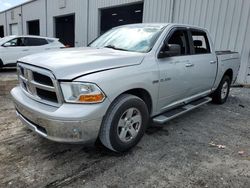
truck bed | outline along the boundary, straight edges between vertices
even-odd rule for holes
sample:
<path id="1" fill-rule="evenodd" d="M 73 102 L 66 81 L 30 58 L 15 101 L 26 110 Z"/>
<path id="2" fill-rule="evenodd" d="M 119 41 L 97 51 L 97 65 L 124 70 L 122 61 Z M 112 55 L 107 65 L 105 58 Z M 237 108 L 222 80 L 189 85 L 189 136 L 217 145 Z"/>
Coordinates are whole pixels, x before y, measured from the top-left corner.
<path id="1" fill-rule="evenodd" d="M 227 60 L 238 59 L 239 61 L 240 57 L 238 52 L 228 51 L 217 51 L 215 52 L 217 57 L 219 61 L 225 61 Z"/>
<path id="2" fill-rule="evenodd" d="M 240 56 L 238 52 L 228 51 L 216 51 L 216 53 L 218 64 L 218 68 L 217 83 L 218 84 L 223 76 L 223 75 L 227 69 L 228 70 L 231 69 L 233 73 L 232 78 L 232 84 L 234 84 L 236 80 L 236 76 L 237 77 L 240 65 Z"/>

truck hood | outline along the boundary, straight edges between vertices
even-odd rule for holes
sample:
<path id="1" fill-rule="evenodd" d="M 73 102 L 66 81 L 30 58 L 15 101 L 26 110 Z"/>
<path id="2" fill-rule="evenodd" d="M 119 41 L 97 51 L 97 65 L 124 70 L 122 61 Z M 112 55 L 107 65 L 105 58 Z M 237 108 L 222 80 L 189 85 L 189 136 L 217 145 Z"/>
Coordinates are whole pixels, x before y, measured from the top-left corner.
<path id="1" fill-rule="evenodd" d="M 73 80 L 75 78 L 83 75 L 106 70 L 124 67 L 129 66 L 137 65 L 141 63 L 145 55 L 141 53 L 121 51 L 105 48 L 100 49 L 92 48 L 76 48 L 53 51 L 45 53 L 41 53 L 24 57 L 17 61 L 21 62 L 51 70 L 57 79 L 69 80 Z"/>

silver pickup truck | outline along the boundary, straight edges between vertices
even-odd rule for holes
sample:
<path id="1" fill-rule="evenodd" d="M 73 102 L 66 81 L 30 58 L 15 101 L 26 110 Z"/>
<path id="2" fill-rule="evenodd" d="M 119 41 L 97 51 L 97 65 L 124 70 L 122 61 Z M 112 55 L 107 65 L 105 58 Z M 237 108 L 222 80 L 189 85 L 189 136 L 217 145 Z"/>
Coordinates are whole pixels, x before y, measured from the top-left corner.
<path id="1" fill-rule="evenodd" d="M 142 137 L 150 121 L 154 124 L 164 124 L 168 121 L 180 115 L 211 101 L 218 104 L 225 103 L 229 94 L 231 84 L 235 82 L 240 64 L 240 58 L 238 53 L 227 51 L 215 52 L 209 32 L 205 29 L 189 25 L 173 24 L 136 24 L 123 26 L 112 29 L 95 40 L 88 47 L 68 49 L 28 56 L 19 60 L 17 66 L 20 85 L 11 91 L 17 114 L 24 124 L 40 135 L 52 141 L 72 143 L 80 143 L 93 141 L 99 138 L 103 145 L 116 152 L 124 152 L 136 145 Z"/>

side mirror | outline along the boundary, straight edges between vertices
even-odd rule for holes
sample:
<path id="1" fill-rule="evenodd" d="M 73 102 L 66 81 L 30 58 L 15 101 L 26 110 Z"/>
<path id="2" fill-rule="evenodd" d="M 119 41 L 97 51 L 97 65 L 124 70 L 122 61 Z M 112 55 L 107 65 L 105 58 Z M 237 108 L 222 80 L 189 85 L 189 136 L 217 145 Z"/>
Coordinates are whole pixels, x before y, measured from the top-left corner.
<path id="1" fill-rule="evenodd" d="M 7 43 L 3 44 L 3 47 L 8 47 L 12 46 L 12 43 L 10 42 L 6 42 Z"/>
<path id="2" fill-rule="evenodd" d="M 181 49 L 180 45 L 176 44 L 166 44 L 160 52 L 158 56 L 158 58 L 163 58 L 175 56 L 181 55 Z"/>

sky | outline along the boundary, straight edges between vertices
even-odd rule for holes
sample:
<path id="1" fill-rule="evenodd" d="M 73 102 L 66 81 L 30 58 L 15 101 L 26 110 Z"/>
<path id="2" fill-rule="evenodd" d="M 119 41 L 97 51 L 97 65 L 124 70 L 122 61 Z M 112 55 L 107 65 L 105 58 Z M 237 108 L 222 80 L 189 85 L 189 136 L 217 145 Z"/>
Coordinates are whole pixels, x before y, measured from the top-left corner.
<path id="1" fill-rule="evenodd" d="M 2 11 L 14 6 L 22 3 L 27 1 L 29 0 L 0 0 L 0 11 Z"/>

